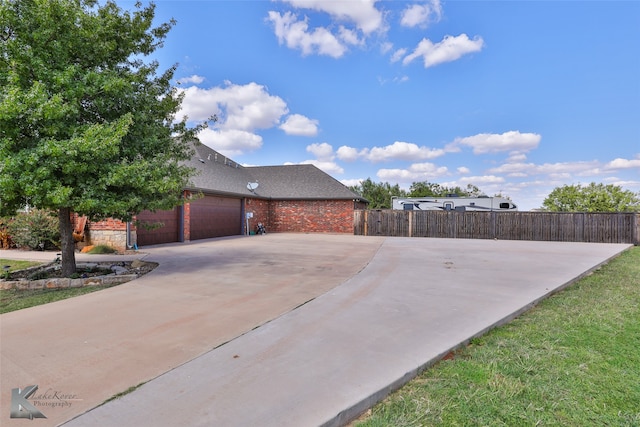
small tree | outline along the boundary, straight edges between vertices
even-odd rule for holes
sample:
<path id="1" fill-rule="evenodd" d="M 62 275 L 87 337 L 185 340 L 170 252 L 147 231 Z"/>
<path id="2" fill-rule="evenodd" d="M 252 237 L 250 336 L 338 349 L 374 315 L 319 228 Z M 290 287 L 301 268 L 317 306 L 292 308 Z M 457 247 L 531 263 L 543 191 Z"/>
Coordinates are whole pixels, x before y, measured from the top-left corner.
<path id="1" fill-rule="evenodd" d="M 374 183 L 369 177 L 366 180 L 362 181 L 360 185 L 348 187 L 353 191 L 359 194 L 369 201 L 368 209 L 391 209 L 391 197 L 394 196 L 404 197 L 407 193 L 400 188 L 398 184 L 392 185 L 387 182 L 383 183 Z"/>
<path id="2" fill-rule="evenodd" d="M 62 272 L 68 275 L 75 271 L 75 259 L 71 220 L 72 211 L 94 220 L 111 217 L 127 221 L 140 211 L 169 209 L 181 202 L 181 191 L 194 171 L 181 163 L 192 155 L 190 142 L 199 128 L 187 130 L 185 119 L 177 124 L 174 119 L 182 100 L 170 82 L 174 74 L 175 66 L 157 75 L 158 62 L 146 60 L 162 43 L 174 22 L 151 27 L 156 7 L 137 4 L 133 13 L 122 10 L 111 0 L 101 5 L 96 0 L 2 0 L 0 8 L 0 215 L 12 213 L 26 205 L 57 211 L 62 253 Z"/>
<path id="3" fill-rule="evenodd" d="M 561 187 L 557 187 L 547 196 L 543 202 L 543 209 L 556 212 L 627 212 L 640 210 L 640 194 L 635 194 L 628 190 L 624 190 L 619 186 L 609 184 L 605 185 L 601 183 L 590 183 L 589 185 L 583 186 L 579 184 L 575 185 L 565 185 Z"/>
<path id="4" fill-rule="evenodd" d="M 435 183 L 431 183 L 427 181 L 412 183 L 409 192 L 409 197 L 446 197 L 447 195 L 454 194 L 463 197 L 477 197 L 485 194 L 476 186 L 472 184 L 468 184 L 464 189 L 458 186 L 454 187 L 448 187 Z"/>

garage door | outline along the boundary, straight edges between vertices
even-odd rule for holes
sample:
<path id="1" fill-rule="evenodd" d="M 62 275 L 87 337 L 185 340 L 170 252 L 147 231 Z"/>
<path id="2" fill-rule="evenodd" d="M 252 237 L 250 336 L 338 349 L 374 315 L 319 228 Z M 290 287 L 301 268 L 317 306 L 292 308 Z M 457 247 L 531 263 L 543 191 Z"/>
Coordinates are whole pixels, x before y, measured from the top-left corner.
<path id="1" fill-rule="evenodd" d="M 151 225 L 163 224 L 158 228 L 148 229 L 139 225 L 136 232 L 137 236 L 137 245 L 142 246 L 176 242 L 179 242 L 179 207 L 172 210 L 155 212 L 145 211 L 137 215 L 137 221 Z"/>
<path id="2" fill-rule="evenodd" d="M 241 214 L 241 199 L 228 198 L 213 196 L 206 196 L 191 202 L 190 211 L 191 240 L 203 239 L 208 238 L 235 235 L 241 234 L 242 215 Z"/>

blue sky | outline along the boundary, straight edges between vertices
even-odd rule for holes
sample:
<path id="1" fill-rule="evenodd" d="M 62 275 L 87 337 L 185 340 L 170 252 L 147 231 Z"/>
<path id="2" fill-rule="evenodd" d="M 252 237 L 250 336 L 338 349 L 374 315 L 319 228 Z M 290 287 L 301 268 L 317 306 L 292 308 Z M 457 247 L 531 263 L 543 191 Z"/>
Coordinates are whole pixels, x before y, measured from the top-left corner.
<path id="1" fill-rule="evenodd" d="M 312 163 L 348 186 L 367 178 L 408 189 L 412 182 L 428 181 L 449 186 L 474 184 L 490 196 L 499 192 L 509 196 L 523 210 L 537 208 L 553 188 L 566 184 L 609 183 L 640 192 L 640 1 L 384 1 L 366 0 L 214 1 L 156 1 L 158 23 L 174 18 L 178 21 L 157 56 L 163 69 L 177 62 L 176 82 L 185 94 L 182 111 L 195 123 L 217 113 L 220 121 L 200 135 L 201 141 L 243 165 L 270 165 Z"/>

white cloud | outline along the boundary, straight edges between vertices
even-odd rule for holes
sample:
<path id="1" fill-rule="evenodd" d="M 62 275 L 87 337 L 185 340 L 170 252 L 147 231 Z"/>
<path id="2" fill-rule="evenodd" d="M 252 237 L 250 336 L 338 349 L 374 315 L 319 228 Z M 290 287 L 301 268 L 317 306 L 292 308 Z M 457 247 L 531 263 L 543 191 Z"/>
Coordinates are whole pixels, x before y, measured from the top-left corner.
<path id="1" fill-rule="evenodd" d="M 373 162 L 379 162 L 393 160 L 405 160 L 409 161 L 433 159 L 441 156 L 445 154 L 445 149 L 435 149 L 401 141 L 397 141 L 392 144 L 382 147 L 365 148 L 360 150 L 351 147 L 343 146 L 338 149 L 337 155 L 341 160 L 352 161 L 359 158 Z"/>
<path id="2" fill-rule="evenodd" d="M 210 127 L 199 134 L 199 138 L 203 143 L 228 156 L 240 155 L 246 152 L 253 151 L 262 146 L 262 137 L 256 133 L 258 130 L 278 127 L 288 134 L 292 135 L 315 136 L 317 132 L 317 121 L 298 114 L 290 114 L 281 125 L 280 120 L 289 113 L 286 103 L 280 97 L 269 94 L 266 87 L 253 82 L 243 85 L 238 85 L 227 81 L 224 86 L 205 88 L 193 86 L 179 90 L 184 94 L 182 108 L 176 116 L 180 119 L 187 114 L 190 124 L 204 121 L 215 114 L 220 119 Z"/>
<path id="3" fill-rule="evenodd" d="M 519 163 L 524 162 L 527 158 L 527 154 L 515 151 L 510 154 L 508 159 L 507 160 L 508 163 Z"/>
<path id="4" fill-rule="evenodd" d="M 415 26 L 425 27 L 431 23 L 440 21 L 442 14 L 442 9 L 440 0 L 431 0 L 423 3 L 413 4 L 409 6 L 402 12 L 401 21 L 401 25 L 407 27 L 417 27 Z"/>
<path id="5" fill-rule="evenodd" d="M 490 134 L 484 133 L 462 138 L 456 138 L 452 145 L 463 145 L 472 147 L 475 154 L 493 153 L 506 151 L 519 152 L 525 152 L 537 147 L 541 139 L 540 134 L 530 133 L 521 133 L 518 131 L 509 131 L 501 134 Z"/>
<path id="6" fill-rule="evenodd" d="M 198 84 L 202 83 L 205 79 L 204 77 L 196 75 L 191 75 L 193 76 L 185 77 L 181 78 L 177 80 L 178 85 L 179 84 Z"/>
<path id="7" fill-rule="evenodd" d="M 406 55 L 407 49 L 403 48 L 400 48 L 393 53 L 390 59 L 391 62 L 394 63 L 399 61 Z"/>
<path id="8" fill-rule="evenodd" d="M 214 114 L 218 115 L 219 121 L 215 126 L 221 129 L 230 129 L 243 130 L 251 132 L 256 129 L 267 129 L 278 125 L 281 117 L 288 113 L 287 105 L 280 97 L 271 95 L 267 91 L 265 87 L 254 82 L 244 85 L 237 85 L 226 81 L 226 86 L 204 89 L 194 86 L 182 90 L 185 96 L 182 104 L 182 108 L 177 115 L 179 120 L 186 114 L 192 122 L 204 121 Z"/>
<path id="9" fill-rule="evenodd" d="M 318 132 L 318 120 L 313 120 L 299 114 L 291 114 L 286 119 L 279 127 L 288 135 L 309 136 L 316 136 Z"/>
<path id="10" fill-rule="evenodd" d="M 311 164 L 317 167 L 321 170 L 331 175 L 340 174 L 344 174 L 344 169 L 338 165 L 334 162 L 330 161 L 310 160 L 305 160 L 298 163 L 287 162 L 283 163 L 286 165 L 301 164 Z"/>
<path id="11" fill-rule="evenodd" d="M 274 30 L 279 42 L 284 44 L 291 49 L 300 49 L 303 55 L 309 55 L 313 53 L 330 56 L 334 58 L 338 58 L 344 55 L 347 50 L 347 46 L 328 30 L 322 27 L 309 31 L 307 19 L 302 20 L 298 20 L 297 16 L 290 12 L 285 12 L 282 16 L 279 12 L 269 11 L 269 19 L 274 25 Z"/>
<path id="12" fill-rule="evenodd" d="M 286 2 L 299 9 L 307 9 L 326 13 L 336 20 L 354 24 L 357 28 L 365 34 L 369 34 L 380 29 L 383 25 L 382 13 L 375 7 L 375 3 L 379 0 L 360 0 L 338 1 L 316 0 L 286 0 Z"/>
<path id="13" fill-rule="evenodd" d="M 384 181 L 393 182 L 403 182 L 426 181 L 446 175 L 448 171 L 447 167 L 439 167 L 431 163 L 417 163 L 412 165 L 407 169 L 380 169 L 377 174 L 378 178 Z"/>
<path id="14" fill-rule="evenodd" d="M 400 84 L 408 82 L 410 80 L 408 76 L 404 75 L 400 75 L 402 76 L 396 76 L 390 79 L 388 78 L 384 78 L 380 76 L 378 76 L 377 80 L 381 86 L 386 84 L 390 82 L 397 84 Z"/>
<path id="15" fill-rule="evenodd" d="M 339 181 L 344 185 L 348 187 L 358 186 L 366 179 L 344 179 Z"/>
<path id="16" fill-rule="evenodd" d="M 393 49 L 393 43 L 389 42 L 382 42 L 380 46 L 380 52 L 383 54 L 385 54 Z"/>
<path id="17" fill-rule="evenodd" d="M 469 174 L 471 172 L 469 168 L 465 167 L 459 167 L 456 169 L 459 174 L 464 174 L 462 175 Z"/>
<path id="18" fill-rule="evenodd" d="M 555 179 L 566 179 L 572 176 L 585 176 L 602 174 L 599 161 L 579 161 L 577 162 L 569 162 L 547 163 L 539 165 L 532 163 L 507 163 L 497 167 L 488 170 L 489 173 L 502 174 L 513 177 L 517 177 L 539 175 L 547 175 Z"/>
<path id="19" fill-rule="evenodd" d="M 355 148 L 347 146 L 342 146 L 338 148 L 336 153 L 338 158 L 341 160 L 350 162 L 355 161 L 360 157 L 359 151 Z"/>
<path id="20" fill-rule="evenodd" d="M 253 133 L 241 130 L 216 130 L 207 128 L 200 132 L 198 136 L 202 143 L 214 149 L 224 155 L 230 157 L 257 150 L 262 146 L 262 137 Z"/>
<path id="21" fill-rule="evenodd" d="M 492 175 L 485 175 L 483 176 L 475 176 L 463 177 L 459 179 L 460 182 L 464 182 L 466 186 L 466 184 L 472 184 L 481 187 L 481 185 L 502 183 L 506 181 L 503 177 Z"/>
<path id="22" fill-rule="evenodd" d="M 335 157 L 333 152 L 333 148 L 330 144 L 326 143 L 315 143 L 307 146 L 306 150 L 316 156 L 317 159 L 321 161 L 332 161 Z"/>
<path id="23" fill-rule="evenodd" d="M 399 160 L 421 160 L 437 158 L 445 154 L 444 150 L 440 149 L 434 149 L 426 147 L 420 147 L 413 143 L 397 141 L 392 144 L 384 147 L 373 147 L 365 156 L 366 159 L 372 162 L 380 162 L 394 159 Z"/>
<path id="24" fill-rule="evenodd" d="M 338 33 L 339 39 L 347 44 L 356 46 L 364 44 L 364 39 L 361 39 L 358 34 L 357 31 L 346 28 L 344 26 L 340 26 Z"/>
<path id="25" fill-rule="evenodd" d="M 465 33 L 458 36 L 445 36 L 442 41 L 435 43 L 426 38 L 421 41 L 413 52 L 403 59 L 403 64 L 407 65 L 417 58 L 422 58 L 424 63 L 424 67 L 427 68 L 443 63 L 454 61 L 467 54 L 480 51 L 484 47 L 484 42 L 482 38 L 476 35 L 472 41 Z"/>
<path id="26" fill-rule="evenodd" d="M 316 143 L 308 145 L 306 151 L 314 155 L 317 159 L 304 160 L 296 164 L 312 164 L 329 174 L 344 174 L 344 169 L 335 162 L 335 156 L 333 148 L 330 144 L 324 142 L 322 143 Z M 293 163 L 284 163 L 287 164 L 295 164 Z"/>
<path id="27" fill-rule="evenodd" d="M 283 1 L 299 10 L 328 14 L 332 22 L 328 27 L 319 26 L 311 27 L 310 21 L 316 17 L 315 13 L 300 19 L 293 11 L 286 11 L 282 13 L 269 10 L 267 20 L 273 24 L 275 34 L 279 42 L 291 49 L 299 49 L 303 55 L 317 54 L 340 58 L 347 52 L 350 46 L 362 46 L 369 35 L 376 31 L 384 32 L 385 26 L 382 12 L 375 7 L 376 0 L 327 1 L 323 0 L 288 0 Z"/>
<path id="28" fill-rule="evenodd" d="M 607 163 L 604 167 L 605 169 L 609 170 L 632 169 L 636 168 L 640 169 L 640 155 L 639 158 L 630 160 L 629 159 L 617 158 Z"/>
<path id="29" fill-rule="evenodd" d="M 306 160 L 300 163 L 303 164 L 312 164 L 327 173 L 331 175 L 338 174 L 343 174 L 345 170 L 334 162 L 330 161 L 310 160 Z"/>

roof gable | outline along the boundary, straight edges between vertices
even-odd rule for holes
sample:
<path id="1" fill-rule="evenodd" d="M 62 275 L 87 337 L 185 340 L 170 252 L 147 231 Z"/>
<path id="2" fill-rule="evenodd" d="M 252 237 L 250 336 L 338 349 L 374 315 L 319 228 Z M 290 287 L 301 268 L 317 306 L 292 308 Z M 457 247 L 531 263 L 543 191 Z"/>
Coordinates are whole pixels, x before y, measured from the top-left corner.
<path id="1" fill-rule="evenodd" d="M 243 197 L 254 197 L 287 200 L 297 199 L 302 200 L 352 200 L 367 201 L 359 195 L 353 192 L 341 183 L 312 164 L 304 164 L 273 166 L 259 166 L 245 167 L 202 144 L 195 143 L 194 147 L 195 155 L 186 163 L 197 170 L 197 175 L 193 177 L 191 181 L 192 189 L 199 191 L 238 196 Z M 251 192 L 246 185 L 251 182 L 258 182 L 258 187 Z"/>

